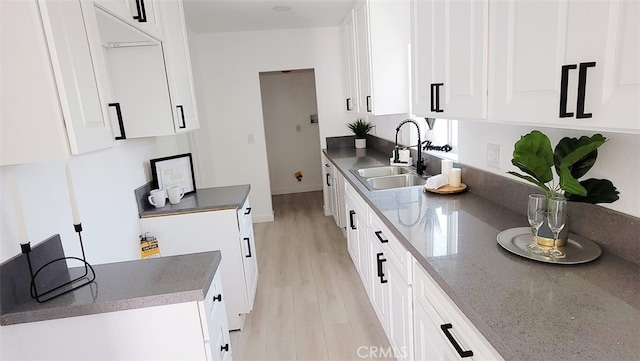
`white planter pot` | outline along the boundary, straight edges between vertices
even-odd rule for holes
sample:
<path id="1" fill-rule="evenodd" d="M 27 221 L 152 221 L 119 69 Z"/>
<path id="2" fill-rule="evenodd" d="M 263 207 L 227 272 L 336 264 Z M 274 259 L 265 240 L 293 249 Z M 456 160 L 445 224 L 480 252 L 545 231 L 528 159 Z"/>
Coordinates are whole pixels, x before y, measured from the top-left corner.
<path id="1" fill-rule="evenodd" d="M 355 148 L 359 149 L 366 148 L 366 139 L 355 139 Z"/>

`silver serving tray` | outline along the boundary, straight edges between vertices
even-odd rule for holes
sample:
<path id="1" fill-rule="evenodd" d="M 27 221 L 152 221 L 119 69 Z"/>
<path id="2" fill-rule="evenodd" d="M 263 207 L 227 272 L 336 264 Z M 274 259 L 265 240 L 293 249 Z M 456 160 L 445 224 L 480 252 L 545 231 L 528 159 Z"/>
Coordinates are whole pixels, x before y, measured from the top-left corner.
<path id="1" fill-rule="evenodd" d="M 598 258 L 602 252 L 598 244 L 582 237 L 579 241 L 569 238 L 564 249 L 566 257 L 562 259 L 556 259 L 543 255 L 536 254 L 526 251 L 526 246 L 531 242 L 532 232 L 530 227 L 518 227 L 505 230 L 499 233 L 497 237 L 497 242 L 506 250 L 522 257 L 537 261 L 556 264 L 577 264 L 589 262 Z"/>

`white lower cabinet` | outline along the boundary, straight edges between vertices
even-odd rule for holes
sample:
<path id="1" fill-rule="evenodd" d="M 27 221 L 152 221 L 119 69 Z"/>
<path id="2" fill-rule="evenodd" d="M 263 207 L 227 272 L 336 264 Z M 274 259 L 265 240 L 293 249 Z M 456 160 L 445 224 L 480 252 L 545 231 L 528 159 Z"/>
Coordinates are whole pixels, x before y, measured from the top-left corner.
<path id="1" fill-rule="evenodd" d="M 227 318 L 230 330 L 243 329 L 245 315 L 252 311 L 259 273 L 257 263 L 257 257 L 251 217 L 251 210 L 248 199 L 240 210 L 231 209 L 145 218 L 140 219 L 142 233 L 148 232 L 158 239 L 162 256 L 168 256 L 216 250 L 220 250 L 222 254 L 220 270 L 222 280 L 225 285 L 225 290 L 227 297 Z"/>
<path id="2" fill-rule="evenodd" d="M 343 204 L 346 210 L 347 248 L 367 292 L 371 303 L 391 345 L 393 355 L 397 360 L 406 361 L 414 360 L 418 361 L 465 360 L 504 360 L 426 272 L 422 267 L 351 185 L 347 182 L 345 186 L 345 200 Z"/>
<path id="3" fill-rule="evenodd" d="M 222 285 L 219 270 L 203 301 L 195 301 L 141 308 L 5 326 L 0 327 L 0 359 L 5 360 L 196 360 L 200 361 L 231 360 L 230 340 L 225 316 L 225 302 L 226 294 L 222 292 Z"/>
<path id="4" fill-rule="evenodd" d="M 414 281 L 414 293 L 413 298 L 414 314 L 413 318 L 414 328 L 415 360 L 457 360 L 461 359 L 470 360 L 504 360 L 498 353 L 455 305 L 415 259 L 413 263 Z"/>

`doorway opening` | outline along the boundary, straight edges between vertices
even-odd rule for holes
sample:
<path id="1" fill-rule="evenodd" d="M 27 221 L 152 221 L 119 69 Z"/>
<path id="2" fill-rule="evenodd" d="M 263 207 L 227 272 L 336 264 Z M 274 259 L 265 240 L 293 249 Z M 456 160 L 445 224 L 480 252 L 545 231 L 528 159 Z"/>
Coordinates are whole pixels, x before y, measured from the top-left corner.
<path id="1" fill-rule="evenodd" d="M 320 142 L 314 69 L 292 70 L 264 72 L 259 73 L 270 183 L 272 195 L 298 193 L 322 190 L 322 175 L 320 151 Z"/>

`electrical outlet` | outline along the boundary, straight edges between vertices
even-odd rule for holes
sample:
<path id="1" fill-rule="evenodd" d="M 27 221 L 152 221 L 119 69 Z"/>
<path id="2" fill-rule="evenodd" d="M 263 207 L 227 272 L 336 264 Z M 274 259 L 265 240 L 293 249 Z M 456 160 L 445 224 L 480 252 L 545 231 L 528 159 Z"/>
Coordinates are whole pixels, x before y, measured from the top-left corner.
<path id="1" fill-rule="evenodd" d="M 248 132 L 247 137 L 248 144 L 254 144 L 255 142 L 254 138 L 254 134 L 253 133 L 249 133 Z"/>
<path id="2" fill-rule="evenodd" d="M 500 145 L 488 143 L 487 146 L 487 166 L 496 168 L 500 168 Z"/>

